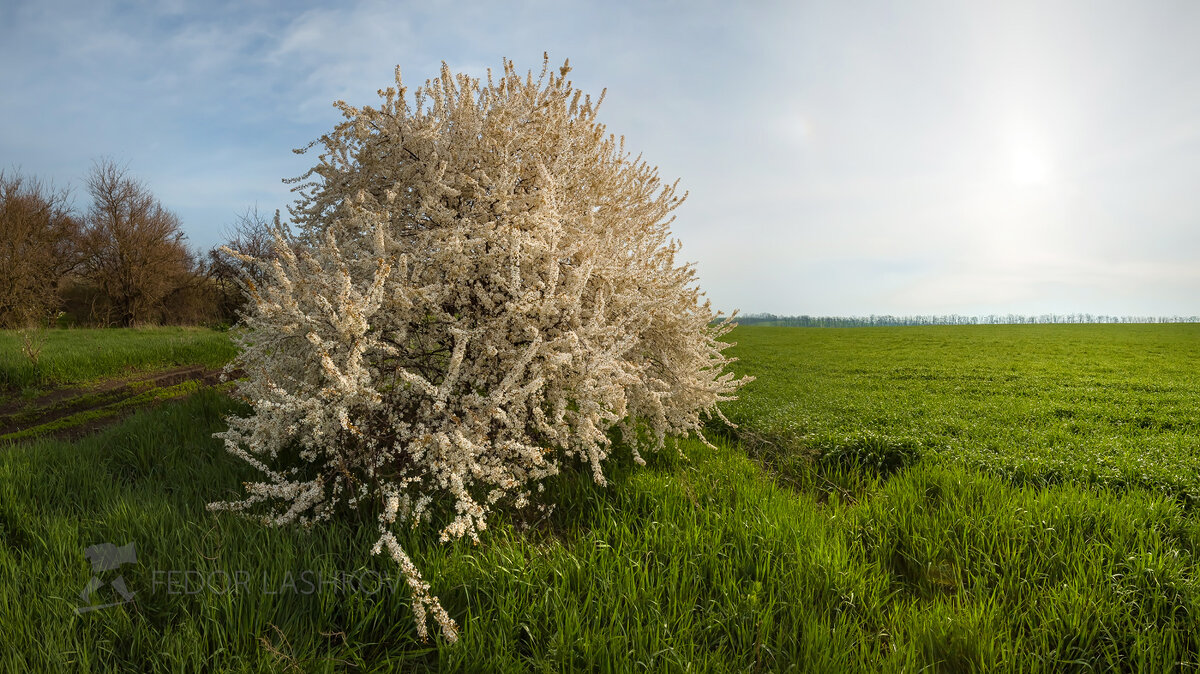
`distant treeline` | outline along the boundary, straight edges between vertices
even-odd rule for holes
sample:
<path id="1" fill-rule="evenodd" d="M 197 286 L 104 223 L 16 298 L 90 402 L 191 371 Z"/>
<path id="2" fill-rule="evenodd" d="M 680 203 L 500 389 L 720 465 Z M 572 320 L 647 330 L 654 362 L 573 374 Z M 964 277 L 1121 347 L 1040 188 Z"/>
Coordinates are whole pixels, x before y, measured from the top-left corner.
<path id="1" fill-rule="evenodd" d="M 897 326 L 960 325 L 1022 324 L 1155 323 L 1191 323 L 1200 322 L 1200 316 L 1119 316 L 1076 313 L 1070 314 L 1043 314 L 1039 315 L 991 314 L 983 316 L 945 315 L 922 315 L 910 316 L 872 315 L 864 317 L 794 316 L 780 316 L 768 313 L 752 313 L 738 316 L 736 320 L 739 325 L 761 325 L 787 327 L 864 327 Z"/>
<path id="2" fill-rule="evenodd" d="M 188 247 L 180 218 L 161 203 L 146 186 L 110 160 L 100 160 L 87 175 L 85 185 L 92 202 L 82 211 L 74 207 L 69 188 L 57 188 L 30 177 L 0 170 L 0 329 L 39 326 L 129 326 L 155 324 L 202 324 L 219 326 L 233 323 L 246 300 L 239 282 L 247 278 L 261 281 L 261 269 L 215 247 L 206 251 Z M 256 258 L 270 258 L 273 254 L 271 225 L 254 210 L 242 216 L 229 233 L 228 247 Z"/>

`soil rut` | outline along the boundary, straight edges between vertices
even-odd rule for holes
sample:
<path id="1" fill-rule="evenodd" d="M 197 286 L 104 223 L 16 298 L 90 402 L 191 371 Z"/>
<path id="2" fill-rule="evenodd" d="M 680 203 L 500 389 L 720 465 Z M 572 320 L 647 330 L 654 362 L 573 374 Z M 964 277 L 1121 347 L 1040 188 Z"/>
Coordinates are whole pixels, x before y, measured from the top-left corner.
<path id="1" fill-rule="evenodd" d="M 29 400 L 16 400 L 0 405 L 0 441 L 22 439 L 35 436 L 70 438 L 80 437 L 117 421 L 137 410 L 152 406 L 165 400 L 179 398 L 194 392 L 197 388 L 217 385 L 220 381 L 221 369 L 208 369 L 201 366 L 184 366 L 165 370 L 140 373 L 128 377 L 106 380 L 88 387 L 67 387 L 51 391 Z"/>

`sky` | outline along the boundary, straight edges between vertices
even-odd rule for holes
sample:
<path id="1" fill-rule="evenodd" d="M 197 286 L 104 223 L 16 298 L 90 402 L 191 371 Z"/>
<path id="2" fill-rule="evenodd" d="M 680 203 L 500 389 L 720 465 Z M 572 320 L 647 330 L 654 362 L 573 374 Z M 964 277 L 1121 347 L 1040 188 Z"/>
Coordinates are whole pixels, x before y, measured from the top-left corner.
<path id="1" fill-rule="evenodd" d="M 77 207 L 86 208 L 85 174 L 102 157 L 118 161 L 181 218 L 192 246 L 210 248 L 248 207 L 269 213 L 294 199 L 283 179 L 301 175 L 316 157 L 293 154 L 340 121 L 333 100 L 372 106 L 399 64 L 410 86 L 437 75 L 441 64 L 479 77 L 508 57 L 522 70 L 540 70 L 543 51 L 556 66 L 569 57 L 574 84 L 589 94 L 608 89 L 599 120 L 690 194 L 671 228 L 716 309 L 796 315 L 1074 313 L 1152 315 L 1200 315 L 1200 4 L 1192 1 L 820 2 L 448 2 L 352 1 L 339 3 L 239 1 L 77 2 L 0 0 L 0 168 L 73 188 Z"/>

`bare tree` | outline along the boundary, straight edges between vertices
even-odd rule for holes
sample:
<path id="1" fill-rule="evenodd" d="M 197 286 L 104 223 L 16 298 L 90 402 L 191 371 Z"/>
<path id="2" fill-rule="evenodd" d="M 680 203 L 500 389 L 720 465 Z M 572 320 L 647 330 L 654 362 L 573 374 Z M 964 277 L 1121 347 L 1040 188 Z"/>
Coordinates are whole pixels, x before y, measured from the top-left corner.
<path id="1" fill-rule="evenodd" d="M 207 256 L 207 274 L 213 284 L 217 305 L 217 313 L 225 320 L 232 323 L 246 304 L 247 296 L 243 291 L 243 285 L 247 280 L 257 286 L 263 285 L 265 275 L 260 265 L 251 263 L 229 252 L 233 251 L 257 260 L 275 259 L 273 228 L 283 228 L 277 211 L 273 222 L 261 214 L 256 206 L 246 210 L 226 231 L 224 235 L 226 242 L 209 250 Z"/>
<path id="2" fill-rule="evenodd" d="M 233 250 L 257 259 L 266 259 L 274 255 L 274 240 L 272 233 L 273 223 L 260 213 L 257 206 L 246 210 L 226 232 L 227 243 L 225 245 Z M 223 252 L 223 256 L 248 274 L 257 274 L 261 279 L 261 274 L 256 265 L 244 263 Z M 276 212 L 276 222 L 279 217 Z"/>
<path id="3" fill-rule="evenodd" d="M 45 185 L 39 180 L 0 172 L 0 327 L 19 327 L 41 322 L 61 305 L 60 291 L 63 280 L 79 266 L 79 248 L 80 222 L 72 213 L 69 190 Z"/>
<path id="4" fill-rule="evenodd" d="M 160 316 L 163 302 L 178 286 L 180 275 L 193 267 L 178 216 L 164 207 L 143 184 L 130 177 L 125 169 L 106 159 L 96 163 L 85 181 L 93 202 L 87 214 L 84 241 L 84 273 L 99 289 L 106 321 L 125 326 L 154 320 Z"/>

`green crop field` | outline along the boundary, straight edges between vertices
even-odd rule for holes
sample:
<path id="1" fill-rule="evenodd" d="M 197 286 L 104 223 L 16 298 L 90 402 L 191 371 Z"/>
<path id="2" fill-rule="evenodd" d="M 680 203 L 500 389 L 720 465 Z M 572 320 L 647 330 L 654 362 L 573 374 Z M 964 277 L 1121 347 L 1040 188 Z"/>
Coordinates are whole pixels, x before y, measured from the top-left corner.
<path id="1" fill-rule="evenodd" d="M 402 542 L 462 629 L 459 644 L 421 643 L 415 636 L 405 591 L 387 585 L 399 576 L 389 559 L 366 554 L 374 529 L 343 522 L 305 531 L 264 529 L 253 522 L 204 509 L 209 501 L 235 497 L 251 474 L 210 436 L 240 404 L 211 389 L 146 412 L 77 442 L 34 440 L 0 447 L 0 671 L 556 671 L 645 672 L 866 671 L 1190 671 L 1200 668 L 1200 480 L 1200 327 L 1196 325 L 1077 325 L 826 329 L 740 328 L 733 333 L 738 370 L 758 377 L 726 411 L 738 430 L 713 428 L 717 449 L 684 440 L 685 461 L 668 452 L 637 469 L 626 456 L 609 465 L 610 486 L 596 487 L 584 471 L 551 480 L 545 497 L 558 505 L 547 519 L 498 519 L 478 546 L 412 531 Z M 137 544 L 137 562 L 121 569 L 134 601 L 79 614 L 80 594 L 93 574 L 83 549 L 101 542 Z M 305 584 L 303 573 L 359 578 L 359 585 Z"/>
<path id="2" fill-rule="evenodd" d="M 1200 498 L 1200 324 L 1165 325 L 1018 325 L 821 329 L 739 328 L 734 338 L 739 371 L 757 377 L 725 411 L 741 428 L 743 438 L 759 437 L 762 451 L 785 463 L 804 456 L 891 471 L 924 457 L 974 466 L 1018 484 L 1054 484 L 1068 480 L 1116 489 L 1135 486 L 1193 503 Z"/>
<path id="3" fill-rule="evenodd" d="M 0 398 L 17 390 L 35 389 L 58 385 L 75 384 L 141 370 L 177 365 L 203 365 L 214 367 L 225 364 L 236 352 L 226 333 L 203 328 L 181 327 L 147 327 L 132 329 L 53 329 L 33 333 L 41 341 L 40 352 L 36 363 L 22 352 L 22 334 L 12 330 L 0 330 Z"/>

